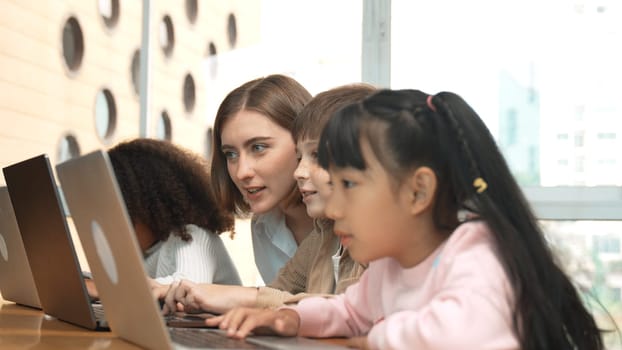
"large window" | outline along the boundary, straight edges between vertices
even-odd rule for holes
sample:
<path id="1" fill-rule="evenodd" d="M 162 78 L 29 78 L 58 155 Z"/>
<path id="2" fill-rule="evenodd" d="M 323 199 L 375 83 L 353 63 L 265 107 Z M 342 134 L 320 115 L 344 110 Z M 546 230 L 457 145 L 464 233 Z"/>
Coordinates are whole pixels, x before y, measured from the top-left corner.
<path id="1" fill-rule="evenodd" d="M 556 0 L 461 1 L 453 0 L 424 1 L 392 0 L 391 5 L 391 84 L 392 88 L 416 88 L 431 93 L 447 90 L 460 94 L 479 112 L 495 136 L 514 173 L 540 217 L 544 228 L 558 257 L 583 292 L 597 297 L 622 326 L 621 289 L 622 285 L 622 151 L 622 51 L 619 46 L 622 41 L 622 7 L 617 1 L 599 0 L 560 1 Z M 616 339 L 611 348 L 620 349 L 620 340 Z M 594 312 L 606 326 L 601 314 L 595 306 Z"/>
<path id="2" fill-rule="evenodd" d="M 392 0 L 391 81 L 394 88 L 414 87 L 432 93 L 447 89 L 460 94 L 481 114 L 498 140 L 518 179 L 525 186 L 622 186 L 622 125 L 622 51 L 619 44 L 622 40 L 622 7 L 617 2 L 602 0 L 559 1 L 555 0 L 535 1 L 514 0 L 506 1 L 477 0 L 467 2 L 451 0 L 427 1 Z"/>

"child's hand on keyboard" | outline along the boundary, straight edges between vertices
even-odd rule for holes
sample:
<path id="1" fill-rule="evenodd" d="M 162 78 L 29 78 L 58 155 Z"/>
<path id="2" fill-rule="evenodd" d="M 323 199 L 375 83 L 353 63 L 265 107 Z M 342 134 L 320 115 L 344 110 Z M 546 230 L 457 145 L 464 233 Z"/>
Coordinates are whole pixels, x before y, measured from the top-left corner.
<path id="1" fill-rule="evenodd" d="M 283 336 L 296 336 L 300 325 L 300 319 L 298 315 L 294 310 L 286 309 L 275 310 L 271 309 L 247 308 L 235 308 L 223 315 L 207 319 L 205 322 L 207 326 L 217 326 L 221 329 L 226 330 L 228 336 L 236 338 L 244 338 L 252 332 L 255 334 L 275 334 Z"/>

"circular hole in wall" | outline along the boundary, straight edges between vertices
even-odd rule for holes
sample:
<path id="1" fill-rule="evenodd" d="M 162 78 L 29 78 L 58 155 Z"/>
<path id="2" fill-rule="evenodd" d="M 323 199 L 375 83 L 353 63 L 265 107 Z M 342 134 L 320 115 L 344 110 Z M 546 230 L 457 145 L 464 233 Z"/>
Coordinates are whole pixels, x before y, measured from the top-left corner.
<path id="1" fill-rule="evenodd" d="M 170 57 L 173 51 L 174 46 L 175 42 L 174 33 L 174 29 L 172 21 L 169 15 L 165 15 L 162 19 L 160 23 L 159 30 L 159 38 L 160 46 L 163 51 L 166 57 Z"/>
<path id="2" fill-rule="evenodd" d="M 196 92 L 194 79 L 190 73 L 187 73 L 184 79 L 183 88 L 183 101 L 185 109 L 187 113 L 191 113 L 194 109 L 196 102 Z"/>
<path id="3" fill-rule="evenodd" d="M 172 136 L 172 129 L 170 116 L 166 110 L 164 110 L 160 113 L 156 127 L 156 138 L 163 140 L 171 141 Z"/>
<path id="4" fill-rule="evenodd" d="M 205 155 L 206 159 L 211 159 L 212 157 L 213 143 L 214 142 L 213 137 L 213 131 L 212 127 L 208 127 L 205 134 Z"/>
<path id="5" fill-rule="evenodd" d="M 209 74 L 211 78 L 216 78 L 218 69 L 217 48 L 213 42 L 209 42 L 207 52 L 207 67 Z"/>
<path id="6" fill-rule="evenodd" d="M 72 16 L 65 21 L 62 32 L 62 51 L 65 64 L 70 71 L 77 71 L 80 67 L 84 53 L 84 45 L 83 34 L 78 20 Z"/>
<path id="7" fill-rule="evenodd" d="M 117 24 L 119 19 L 119 0 L 98 0 L 98 9 L 101 16 L 106 27 L 110 29 L 114 28 Z"/>
<path id="8" fill-rule="evenodd" d="M 198 15 L 198 1 L 196 0 L 186 0 L 185 2 L 186 14 L 190 23 L 193 24 L 195 23 Z"/>
<path id="9" fill-rule="evenodd" d="M 75 158 L 80 156 L 80 149 L 79 144 L 76 137 L 71 133 L 67 133 L 60 139 L 57 150 L 58 163 L 63 162 L 70 159 Z"/>
<path id="10" fill-rule="evenodd" d="M 237 42 L 237 35 L 238 35 L 236 19 L 235 15 L 232 13 L 228 15 L 227 28 L 228 39 L 229 43 L 232 48 L 236 46 Z"/>
<path id="11" fill-rule="evenodd" d="M 140 95 L 140 50 L 136 49 L 133 54 L 132 57 L 130 70 L 132 86 L 134 91 L 137 95 Z"/>
<path id="12" fill-rule="evenodd" d="M 115 100 L 111 91 L 107 89 L 102 89 L 97 94 L 95 102 L 95 121 L 97 133 L 101 140 L 108 143 L 114 133 L 116 126 L 116 121 L 117 113 Z"/>

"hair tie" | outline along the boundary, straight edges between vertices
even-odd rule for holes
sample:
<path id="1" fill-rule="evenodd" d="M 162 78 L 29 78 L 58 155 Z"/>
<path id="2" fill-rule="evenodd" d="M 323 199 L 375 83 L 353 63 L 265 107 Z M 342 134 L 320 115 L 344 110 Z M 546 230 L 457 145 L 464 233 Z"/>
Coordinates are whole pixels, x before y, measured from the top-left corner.
<path id="1" fill-rule="evenodd" d="M 436 108 L 433 104 L 432 101 L 433 95 L 428 95 L 426 102 L 428 107 L 434 112 L 437 112 Z"/>
<path id="2" fill-rule="evenodd" d="M 487 188 L 487 184 L 485 180 L 483 178 L 479 177 L 474 180 L 473 185 L 476 189 L 477 194 L 478 193 L 481 193 L 485 191 Z"/>

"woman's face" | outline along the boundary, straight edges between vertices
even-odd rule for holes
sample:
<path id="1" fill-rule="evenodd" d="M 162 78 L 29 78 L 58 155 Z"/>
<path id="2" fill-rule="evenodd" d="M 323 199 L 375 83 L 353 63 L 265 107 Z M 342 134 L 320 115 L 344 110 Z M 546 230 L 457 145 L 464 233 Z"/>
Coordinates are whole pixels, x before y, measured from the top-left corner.
<path id="1" fill-rule="evenodd" d="M 264 115 L 254 111 L 242 110 L 228 120 L 223 126 L 221 136 L 221 149 L 226 159 L 228 172 L 232 180 L 249 205 L 252 213 L 260 214 L 269 211 L 279 205 L 290 193 L 295 184 L 293 173 L 297 165 L 295 146 L 289 130 L 283 128 Z"/>

